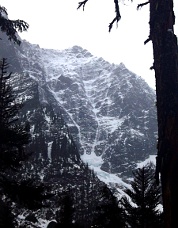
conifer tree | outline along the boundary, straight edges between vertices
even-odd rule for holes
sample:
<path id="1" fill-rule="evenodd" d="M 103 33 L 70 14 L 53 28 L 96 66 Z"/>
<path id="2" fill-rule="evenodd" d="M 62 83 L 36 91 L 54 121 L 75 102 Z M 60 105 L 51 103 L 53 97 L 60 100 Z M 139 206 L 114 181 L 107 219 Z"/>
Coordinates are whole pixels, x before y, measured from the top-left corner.
<path id="1" fill-rule="evenodd" d="M 70 193 L 66 194 L 68 193 L 64 194 L 61 201 L 60 210 L 56 212 L 56 219 L 58 223 L 59 227 L 63 228 L 68 227 L 73 227 L 73 215 L 74 211 L 72 199 L 69 194 Z"/>
<path id="2" fill-rule="evenodd" d="M 102 198 L 100 199 L 96 208 L 95 214 L 92 227 L 104 228 L 108 228 L 113 227 L 111 228 L 116 228 L 120 227 L 121 228 L 125 227 L 125 220 L 124 222 L 125 217 L 124 214 L 125 214 L 123 209 L 119 206 L 119 203 L 117 199 L 113 194 L 109 188 L 105 185 L 101 190 Z"/>
<path id="3" fill-rule="evenodd" d="M 0 6 L 0 27 L 1 31 L 6 33 L 6 34 L 10 41 L 11 40 L 20 45 L 20 41 L 17 37 L 17 31 L 20 32 L 27 31 L 27 30 L 29 26 L 25 21 L 21 20 L 9 20 L 8 18 L 8 14 L 6 8 L 2 6 Z"/>
<path id="4" fill-rule="evenodd" d="M 121 199 L 121 202 L 126 212 L 126 220 L 130 227 L 136 228 L 138 227 L 149 228 L 158 227 L 162 227 L 161 221 L 160 212 L 157 207 L 160 203 L 161 192 L 160 191 L 160 187 L 156 185 L 156 182 L 154 178 L 154 170 L 152 166 L 148 165 L 141 168 L 139 168 L 133 172 L 134 179 L 131 183 L 131 188 L 126 188 L 125 192 L 128 196 L 127 198 L 126 196 Z"/>
<path id="5" fill-rule="evenodd" d="M 8 65 L 5 58 L 0 61 L 0 196 L 7 195 L 7 193 L 5 190 L 6 186 L 10 183 L 12 184 L 7 176 L 7 170 L 12 169 L 17 169 L 20 165 L 21 161 L 25 159 L 24 149 L 24 145 L 28 144 L 30 136 L 29 132 L 26 125 L 22 125 L 18 123 L 18 112 L 22 105 L 21 101 L 18 100 L 12 90 L 10 83 L 11 74 L 7 74 Z M 0 227 L 4 228 L 7 227 L 14 227 L 14 217 L 10 209 L 10 204 L 5 202 L 1 199 L 0 212 Z M 11 184 L 8 189 L 11 194 L 14 190 Z"/>
<path id="6" fill-rule="evenodd" d="M 12 90 L 10 83 L 11 74 L 7 74 L 8 65 L 5 58 L 0 61 L 0 171 L 4 171 L 8 168 L 15 168 L 19 165 L 21 161 L 25 159 L 24 146 L 29 143 L 30 137 L 28 125 L 23 125 L 18 122 L 18 112 L 22 106 L 22 102 L 16 99 L 15 95 Z"/>
<path id="7" fill-rule="evenodd" d="M 10 81 L 12 74 L 7 73 L 8 64 L 6 63 L 6 59 L 2 59 L 0 62 L 0 196 L 6 195 L 8 198 L 22 206 L 29 208 L 36 209 L 42 207 L 42 201 L 47 197 L 45 194 L 45 186 L 38 182 L 37 186 L 35 181 L 29 178 L 24 179 L 23 174 L 17 178 L 17 173 L 14 171 L 18 171 L 24 161 L 28 158 L 30 154 L 25 153 L 25 146 L 29 143 L 30 139 L 30 129 L 29 124 L 20 124 L 18 115 L 20 110 L 22 106 L 22 101 L 17 98 L 14 93 L 10 84 Z"/>
<path id="8" fill-rule="evenodd" d="M 0 202 L 0 227 L 3 228 L 14 228 L 16 224 L 14 221 L 14 216 L 11 211 L 7 204 L 5 204 L 1 199 Z"/>

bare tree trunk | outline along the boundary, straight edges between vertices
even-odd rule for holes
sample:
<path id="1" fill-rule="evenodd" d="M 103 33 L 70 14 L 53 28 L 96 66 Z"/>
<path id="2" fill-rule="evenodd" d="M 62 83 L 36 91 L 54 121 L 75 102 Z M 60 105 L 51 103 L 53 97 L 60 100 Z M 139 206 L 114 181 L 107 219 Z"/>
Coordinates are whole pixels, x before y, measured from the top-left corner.
<path id="1" fill-rule="evenodd" d="M 178 57 L 177 40 L 173 28 L 175 19 L 173 9 L 173 0 L 150 0 L 150 38 L 153 44 L 154 60 L 154 66 L 156 81 L 157 108 L 158 128 L 158 146 L 157 169 L 157 179 L 160 172 L 161 174 L 161 179 L 163 198 L 163 202 L 165 225 L 166 228 L 177 228 L 178 226 L 177 208 L 178 202 Z"/>

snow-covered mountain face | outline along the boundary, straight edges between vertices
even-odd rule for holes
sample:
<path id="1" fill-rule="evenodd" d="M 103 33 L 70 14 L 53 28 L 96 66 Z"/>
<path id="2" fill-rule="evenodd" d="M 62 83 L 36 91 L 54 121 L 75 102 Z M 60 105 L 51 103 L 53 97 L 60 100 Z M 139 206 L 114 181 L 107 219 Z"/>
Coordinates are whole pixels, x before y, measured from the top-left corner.
<path id="1" fill-rule="evenodd" d="M 151 154 L 156 154 L 156 141 L 157 127 L 156 118 L 155 95 L 154 91 L 149 87 L 143 79 L 128 70 L 122 63 L 119 65 L 110 64 L 103 59 L 94 56 L 87 51 L 77 46 L 62 51 L 56 50 L 42 49 L 37 45 L 33 45 L 23 40 L 20 48 L 15 47 L 16 57 L 12 58 L 18 58 L 19 67 L 24 73 L 38 84 L 40 99 L 42 104 L 50 104 L 56 112 L 62 113 L 64 119 L 67 124 L 77 146 L 84 161 L 97 171 L 108 173 L 122 174 L 122 177 L 129 175 L 136 166 L 136 163 L 145 159 Z"/>

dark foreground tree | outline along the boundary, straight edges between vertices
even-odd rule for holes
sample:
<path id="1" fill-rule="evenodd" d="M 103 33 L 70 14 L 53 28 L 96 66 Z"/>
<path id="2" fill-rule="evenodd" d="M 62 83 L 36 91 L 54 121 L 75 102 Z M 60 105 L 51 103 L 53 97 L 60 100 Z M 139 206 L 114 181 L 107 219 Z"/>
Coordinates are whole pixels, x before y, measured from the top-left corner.
<path id="1" fill-rule="evenodd" d="M 19 163 L 25 159 L 24 146 L 28 144 L 30 139 L 30 134 L 27 128 L 27 125 L 23 125 L 18 122 L 18 112 L 22 106 L 22 102 L 16 99 L 16 97 L 10 85 L 11 74 L 7 74 L 7 70 L 8 66 L 5 59 L 0 60 L 0 172 L 4 172 L 7 169 L 12 168 L 16 168 L 21 164 Z"/>
<path id="2" fill-rule="evenodd" d="M 7 74 L 6 69 L 7 71 L 8 65 L 5 59 L 0 60 L 0 195 L 2 199 L 4 195 L 8 195 L 5 189 L 8 182 L 12 184 L 9 180 L 7 176 L 7 171 L 10 169 L 17 169 L 20 165 L 20 164 L 25 158 L 24 149 L 24 145 L 28 144 L 30 136 L 29 132 L 27 130 L 25 125 L 18 124 L 18 113 L 21 106 L 21 102 L 16 99 L 15 95 L 12 90 L 10 83 L 11 74 Z M 0 227 L 14 227 L 14 220 L 13 222 L 14 217 L 11 212 L 10 208 L 10 204 L 1 199 L 0 210 Z M 13 192 L 14 190 L 10 184 L 8 191 Z"/>
<path id="3" fill-rule="evenodd" d="M 21 20 L 12 20 L 8 19 L 8 14 L 6 8 L 2 6 L 0 6 L 0 27 L 1 31 L 6 33 L 6 34 L 9 39 L 10 40 L 14 41 L 14 43 L 20 44 L 20 40 L 17 37 L 17 32 L 20 32 L 27 31 L 27 30 L 29 26 L 25 21 Z"/>
<path id="4" fill-rule="evenodd" d="M 26 208 L 32 210 L 36 210 L 40 209 L 45 206 L 45 200 L 50 198 L 50 197 L 54 195 L 54 194 L 47 193 L 50 192 L 50 188 L 40 182 L 35 180 L 35 179 L 30 178 L 26 179 L 23 179 L 23 176 L 20 176 L 20 180 L 16 178 L 15 174 L 12 174 L 12 177 L 7 178 L 3 176 L 1 176 L 0 183 L 0 187 L 2 187 L 4 195 L 9 199 L 14 202 L 21 208 Z"/>
<path id="5" fill-rule="evenodd" d="M 29 142 L 30 136 L 30 128 L 29 124 L 20 124 L 18 116 L 19 111 L 23 105 L 21 100 L 14 93 L 12 88 L 10 84 L 10 79 L 12 75 L 7 73 L 8 64 L 6 63 L 6 59 L 2 59 L 0 62 L 0 199 L 0 227 L 4 228 L 7 227 L 14 227 L 15 225 L 14 219 L 15 217 L 11 210 L 11 205 L 13 200 L 18 206 L 25 207 L 32 209 L 38 209 L 42 207 L 44 200 L 49 198 L 52 194 L 45 194 L 49 189 L 41 183 L 36 183 L 36 181 L 29 178 L 24 180 L 23 173 L 20 178 L 17 178 L 16 174 L 17 169 L 22 165 L 22 162 L 28 158 L 30 154 L 26 154 L 24 148 Z M 1 31 L 5 33 L 10 41 L 12 41 L 20 46 L 20 40 L 19 40 L 17 32 L 22 32 L 27 30 L 29 26 L 25 21 L 21 20 L 9 20 L 6 8 L 0 5 L 0 27 Z"/>
<path id="6" fill-rule="evenodd" d="M 173 0 L 157 1 L 158 2 L 152 0 L 150 3 L 150 38 L 153 44 L 154 58 L 154 66 L 156 81 L 157 106 L 158 124 L 158 146 L 157 169 L 157 181 L 159 177 L 159 173 L 161 173 L 161 178 L 163 199 L 163 203 L 165 219 L 165 227 L 169 228 L 178 227 L 177 211 L 178 199 L 178 123 L 178 58 L 177 39 L 174 33 L 173 27 L 175 20 L 173 9 Z"/>
<path id="7" fill-rule="evenodd" d="M 63 195 L 61 200 L 60 203 L 60 210 L 56 212 L 56 220 L 58 223 L 58 227 L 64 228 L 67 227 L 71 228 L 74 227 L 73 221 L 74 217 L 73 219 L 74 208 L 73 206 L 72 197 L 68 194 L 70 193 L 67 193 Z"/>
<path id="8" fill-rule="evenodd" d="M 11 211 L 8 205 L 6 204 L 0 199 L 0 227 L 3 228 L 14 228 L 16 224 L 15 224 L 14 220 L 14 216 Z"/>
<path id="9" fill-rule="evenodd" d="M 140 227 L 143 228 L 155 228 L 162 227 L 161 217 L 161 213 L 157 208 L 160 203 L 161 189 L 157 185 L 154 176 L 155 171 L 151 165 L 149 165 L 138 169 L 133 172 L 134 179 L 131 183 L 131 188 L 126 188 L 125 193 L 129 196 L 127 197 L 123 197 L 121 201 L 124 208 L 126 212 L 126 220 L 129 225 L 129 227 L 136 228 Z"/>
<path id="10" fill-rule="evenodd" d="M 150 4 L 150 34 L 148 38 L 145 42 L 152 41 L 153 47 L 154 62 L 152 67 L 155 71 L 156 85 L 157 107 L 158 127 L 158 146 L 157 167 L 156 174 L 157 182 L 159 182 L 159 173 L 161 173 L 161 177 L 163 200 L 165 227 L 169 228 L 178 227 L 177 211 L 178 199 L 178 122 L 178 58 L 177 39 L 174 33 L 175 16 L 173 9 L 173 0 L 149 0 L 137 6 L 139 8 L 147 4 Z M 109 31 L 111 30 L 113 23 L 118 22 L 121 18 L 119 10 L 118 0 L 114 0 L 116 16 L 110 24 L 109 27 Z M 79 2 L 78 8 L 83 6 L 83 10 L 88 0 Z"/>
<path id="11" fill-rule="evenodd" d="M 6 220 L 10 222 L 10 218 L 13 218 L 10 213 L 12 202 L 15 202 L 19 207 L 23 207 L 28 208 L 33 210 L 41 208 L 45 199 L 52 195 L 46 194 L 46 190 L 49 191 L 40 181 L 40 183 L 35 180 L 28 178 L 24 178 L 24 174 L 18 175 L 17 178 L 18 169 L 22 166 L 24 162 L 30 155 L 25 152 L 25 146 L 29 143 L 30 137 L 30 129 L 29 124 L 20 123 L 19 118 L 19 112 L 22 106 L 22 101 L 13 91 L 11 84 L 11 78 L 12 74 L 7 73 L 8 64 L 7 64 L 5 59 L 0 60 L 0 200 L 4 202 L 0 206 L 1 211 L 0 222 L 2 219 L 3 225 Z M 11 227 L 9 225 L 5 227 Z"/>
<path id="12" fill-rule="evenodd" d="M 125 227 L 125 215 L 124 211 L 119 205 L 119 203 L 117 199 L 113 194 L 110 189 L 106 186 L 104 186 L 101 190 L 102 197 L 98 203 L 98 204 L 94 213 L 94 218 L 92 223 L 92 227 L 99 228 L 116 228 L 120 227 L 121 228 Z"/>

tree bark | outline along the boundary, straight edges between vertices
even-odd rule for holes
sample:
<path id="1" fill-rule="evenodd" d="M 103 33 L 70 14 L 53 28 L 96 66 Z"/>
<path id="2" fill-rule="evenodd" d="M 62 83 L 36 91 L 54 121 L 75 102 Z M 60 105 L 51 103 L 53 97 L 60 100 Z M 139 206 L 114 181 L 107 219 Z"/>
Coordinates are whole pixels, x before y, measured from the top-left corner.
<path id="1" fill-rule="evenodd" d="M 158 145 L 157 168 L 157 179 L 160 172 L 161 174 L 161 178 L 164 214 L 164 223 L 166 228 L 177 228 L 178 226 L 177 208 L 178 202 L 178 55 L 177 40 L 173 28 L 175 19 L 173 9 L 173 0 L 150 0 L 150 38 L 153 44 L 154 66 L 156 82 L 157 109 L 158 131 Z"/>

